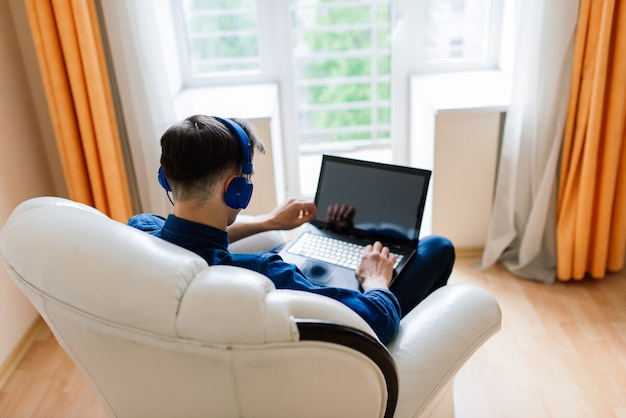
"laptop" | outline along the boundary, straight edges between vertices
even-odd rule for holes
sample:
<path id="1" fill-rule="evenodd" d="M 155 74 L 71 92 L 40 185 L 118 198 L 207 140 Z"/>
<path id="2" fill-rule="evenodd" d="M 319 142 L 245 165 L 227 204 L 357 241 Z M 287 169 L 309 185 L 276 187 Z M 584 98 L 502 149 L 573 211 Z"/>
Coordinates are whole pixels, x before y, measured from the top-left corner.
<path id="1" fill-rule="evenodd" d="M 317 211 L 316 218 L 304 226 L 296 238 L 284 246 L 279 253 L 285 261 L 297 265 L 313 284 L 361 290 L 355 271 L 365 246 L 379 241 L 397 255 L 393 278 L 397 277 L 414 256 L 417 248 L 431 171 L 410 167 L 353 159 L 323 154 L 315 201 Z"/>

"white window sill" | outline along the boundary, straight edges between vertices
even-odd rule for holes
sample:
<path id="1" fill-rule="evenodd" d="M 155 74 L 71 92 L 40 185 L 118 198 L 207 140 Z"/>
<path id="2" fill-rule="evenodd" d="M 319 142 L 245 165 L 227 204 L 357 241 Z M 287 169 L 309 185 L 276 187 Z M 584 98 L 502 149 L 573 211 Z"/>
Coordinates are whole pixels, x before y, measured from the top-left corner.
<path id="1" fill-rule="evenodd" d="M 198 114 L 214 115 L 225 117 L 233 117 L 251 120 L 269 118 L 276 116 L 278 101 L 278 87 L 276 83 L 204 88 L 191 88 L 182 90 L 175 98 L 174 105 L 177 119 L 183 119 L 191 115 Z"/>
<path id="2" fill-rule="evenodd" d="M 411 77 L 411 83 L 430 105 L 436 113 L 441 112 L 475 111 L 488 112 L 505 112 L 510 104 L 511 84 L 510 77 L 501 71 L 478 71 L 474 72 L 466 72 L 425 75 L 416 75 Z"/>

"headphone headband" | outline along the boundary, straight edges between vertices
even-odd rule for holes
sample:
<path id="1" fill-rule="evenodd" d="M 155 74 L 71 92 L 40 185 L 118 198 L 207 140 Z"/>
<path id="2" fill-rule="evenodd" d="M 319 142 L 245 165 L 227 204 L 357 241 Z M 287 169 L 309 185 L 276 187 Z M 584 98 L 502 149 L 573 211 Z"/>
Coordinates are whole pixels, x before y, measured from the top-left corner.
<path id="1" fill-rule="evenodd" d="M 242 150 L 243 155 L 242 174 L 251 175 L 253 171 L 251 144 L 248 136 L 241 126 L 237 123 L 227 118 L 222 118 L 215 116 L 212 117 L 217 120 L 227 127 L 235 137 L 239 140 Z"/>

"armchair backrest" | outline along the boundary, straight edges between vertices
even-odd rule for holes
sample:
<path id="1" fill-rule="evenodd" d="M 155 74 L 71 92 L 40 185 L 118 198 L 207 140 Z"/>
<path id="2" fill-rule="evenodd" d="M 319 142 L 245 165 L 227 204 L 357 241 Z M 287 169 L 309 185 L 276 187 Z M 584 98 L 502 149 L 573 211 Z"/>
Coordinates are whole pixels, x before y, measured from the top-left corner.
<path id="1" fill-rule="evenodd" d="M 195 254 L 110 219 L 93 208 L 60 198 L 36 198 L 17 207 L 0 232 L 0 251 L 11 278 L 35 306 L 60 343 L 89 381 L 109 416 L 129 417 L 214 416 L 219 417 L 392 416 L 397 398 L 396 364 L 366 323 L 347 307 L 331 299 L 303 292 L 276 289 L 269 279 L 255 272 L 228 266 L 210 266 Z"/>

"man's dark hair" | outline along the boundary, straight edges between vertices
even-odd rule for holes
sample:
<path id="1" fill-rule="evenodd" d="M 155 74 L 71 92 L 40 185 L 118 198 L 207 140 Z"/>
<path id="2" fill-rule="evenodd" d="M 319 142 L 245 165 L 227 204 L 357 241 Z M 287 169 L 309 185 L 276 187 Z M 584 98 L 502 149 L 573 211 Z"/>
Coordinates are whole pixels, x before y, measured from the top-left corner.
<path id="1" fill-rule="evenodd" d="M 210 116 L 200 115 L 194 115 L 170 127 L 161 137 L 161 166 L 176 198 L 181 200 L 206 196 L 206 192 L 224 175 L 230 173 L 240 173 L 243 162 L 243 154 L 241 142 L 224 124 Z M 248 123 L 241 119 L 230 119 L 242 127 L 248 136 L 251 144 L 252 157 L 255 149 L 263 153 L 264 149 L 262 144 Z"/>

